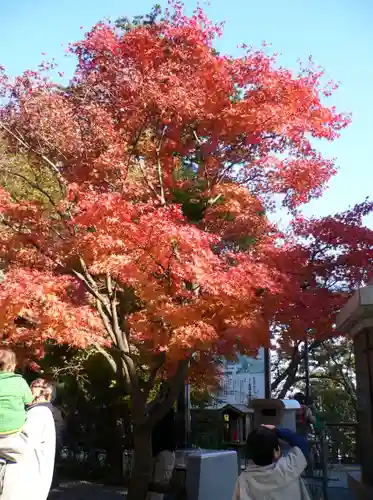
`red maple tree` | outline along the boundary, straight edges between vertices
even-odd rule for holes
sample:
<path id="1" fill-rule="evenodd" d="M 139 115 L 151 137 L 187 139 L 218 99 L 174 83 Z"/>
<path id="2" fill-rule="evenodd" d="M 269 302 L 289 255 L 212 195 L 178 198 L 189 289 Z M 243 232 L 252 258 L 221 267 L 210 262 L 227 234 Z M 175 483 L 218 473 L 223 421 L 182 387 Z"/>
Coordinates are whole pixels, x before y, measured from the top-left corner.
<path id="1" fill-rule="evenodd" d="M 287 289 L 283 288 L 283 294 L 277 306 L 273 307 L 273 319 L 280 325 L 283 320 L 291 323 L 292 336 L 299 339 L 307 328 L 313 331 L 313 335 L 319 339 L 341 334 L 335 328 L 336 315 L 352 293 L 358 288 L 365 285 L 371 280 L 373 271 L 373 231 L 365 225 L 364 218 L 373 212 L 373 201 L 365 200 L 344 212 L 320 218 L 295 217 L 288 233 L 289 246 L 283 256 L 284 264 L 288 269 L 289 280 Z M 294 269 L 290 272 L 290 261 Z"/>
<path id="2" fill-rule="evenodd" d="M 373 212 L 373 202 L 368 199 L 344 212 L 319 218 L 296 217 L 288 229 L 286 236 L 287 245 L 282 246 L 283 251 L 277 262 L 289 278 L 282 290 L 282 295 L 269 297 L 273 300 L 268 306 L 272 311 L 271 326 L 278 357 L 283 367 L 272 380 L 271 388 L 282 398 L 293 388 L 305 354 L 303 347 L 306 338 L 308 343 L 310 355 L 317 350 L 324 349 L 331 337 L 340 338 L 341 334 L 336 327 L 336 316 L 352 294 L 359 288 L 371 282 L 373 275 L 373 231 L 365 223 L 365 218 Z M 288 362 L 283 365 L 284 357 Z"/>
<path id="3" fill-rule="evenodd" d="M 244 353 L 268 342 L 269 323 L 277 306 L 278 321 L 290 281 L 286 248 L 278 244 L 281 235 L 267 217 L 275 195 L 282 195 L 284 207 L 292 210 L 320 194 L 335 170 L 332 162 L 323 158 L 311 145 L 314 138 L 333 140 L 349 119 L 323 103 L 331 88 L 321 88 L 322 71 L 305 69 L 298 74 L 277 67 L 275 59 L 260 50 L 244 50 L 241 57 L 220 56 L 212 46 L 222 27 L 211 24 L 200 9 L 188 18 L 177 2 L 161 21 L 122 31 L 106 23 L 97 24 L 83 39 L 69 48 L 78 60 L 76 72 L 67 89 L 48 81 L 43 72 L 27 72 L 14 80 L 2 73 L 0 123 L 9 153 L 22 152 L 36 171 L 54 176 L 55 183 L 47 188 L 34 183 L 39 199 L 16 200 L 5 188 L 0 193 L 1 234 L 0 256 L 6 267 L 6 278 L 0 288 L 0 325 L 3 343 L 30 347 L 40 354 L 47 340 L 79 346 L 94 345 L 106 358 L 132 400 L 135 461 L 129 499 L 145 498 L 151 467 L 150 435 L 152 426 L 174 402 L 189 370 L 202 373 L 216 357 L 232 355 L 238 348 Z M 171 390 L 167 399 L 148 410 L 147 399 L 156 377 L 167 378 Z M 14 321 L 21 317 L 30 325 Z"/>

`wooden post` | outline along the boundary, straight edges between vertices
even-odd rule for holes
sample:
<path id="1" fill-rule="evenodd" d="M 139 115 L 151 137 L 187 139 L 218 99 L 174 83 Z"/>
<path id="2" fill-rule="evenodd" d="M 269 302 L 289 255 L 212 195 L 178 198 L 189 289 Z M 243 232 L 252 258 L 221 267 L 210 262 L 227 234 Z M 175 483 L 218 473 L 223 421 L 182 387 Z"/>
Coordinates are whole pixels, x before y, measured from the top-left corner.
<path id="1" fill-rule="evenodd" d="M 357 411 L 358 427 L 357 440 L 359 444 L 359 452 L 362 468 L 362 479 L 365 484 L 373 485 L 373 328 L 366 328 L 356 334 L 354 339 L 354 343 L 356 370 L 357 392 Z"/>
<path id="2" fill-rule="evenodd" d="M 305 403 L 307 406 L 310 405 L 310 383 L 309 362 L 309 350 L 308 339 L 307 330 L 305 334 L 304 353 L 304 358 L 305 380 Z"/>
<path id="3" fill-rule="evenodd" d="M 356 498 L 367 500 L 373 498 L 373 285 L 368 285 L 357 290 L 340 312 L 336 322 L 337 330 L 347 334 L 354 339 L 357 393 L 357 417 L 358 421 L 357 440 L 361 464 L 361 481 L 349 478 L 349 483 L 355 491 Z"/>
<path id="4" fill-rule="evenodd" d="M 265 398 L 267 399 L 271 399 L 271 370 L 270 353 L 270 349 L 265 347 L 264 352 L 264 365 L 265 393 Z"/>
<path id="5" fill-rule="evenodd" d="M 191 446 L 190 439 L 191 428 L 190 387 L 188 381 L 186 381 L 185 385 L 178 398 L 177 403 L 177 420 L 179 432 L 178 439 L 178 447 L 181 449 L 186 449 Z"/>

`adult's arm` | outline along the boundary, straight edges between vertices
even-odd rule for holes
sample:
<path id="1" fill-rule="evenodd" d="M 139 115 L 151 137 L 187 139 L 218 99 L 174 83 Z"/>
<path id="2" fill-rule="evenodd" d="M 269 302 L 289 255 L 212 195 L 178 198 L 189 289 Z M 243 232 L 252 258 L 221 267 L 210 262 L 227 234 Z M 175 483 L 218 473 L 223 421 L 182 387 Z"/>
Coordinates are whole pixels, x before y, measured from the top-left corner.
<path id="1" fill-rule="evenodd" d="M 306 413 L 306 419 L 307 419 L 309 423 L 314 424 L 316 423 L 316 419 L 312 412 L 313 411 L 309 408 L 307 408 Z"/>
<path id="2" fill-rule="evenodd" d="M 298 434 L 292 430 L 278 427 L 277 426 L 276 431 L 278 438 L 288 443 L 292 447 L 298 447 L 302 452 L 306 459 L 307 459 L 309 451 L 309 446 L 306 437 Z"/>
<path id="3" fill-rule="evenodd" d="M 298 446 L 294 446 L 288 453 L 281 456 L 279 460 L 276 462 L 275 467 L 272 473 L 273 475 L 272 479 L 276 484 L 279 488 L 284 487 L 288 485 L 294 481 L 300 478 L 303 472 L 307 466 L 307 461 L 305 456 L 301 450 Z"/>

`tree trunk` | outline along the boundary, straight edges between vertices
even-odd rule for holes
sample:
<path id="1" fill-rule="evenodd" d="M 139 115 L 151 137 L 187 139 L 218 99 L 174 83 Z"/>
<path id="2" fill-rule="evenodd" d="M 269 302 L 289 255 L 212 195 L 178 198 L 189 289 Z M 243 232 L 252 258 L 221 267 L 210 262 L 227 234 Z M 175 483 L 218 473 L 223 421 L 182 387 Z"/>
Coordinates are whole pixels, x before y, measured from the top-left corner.
<path id="1" fill-rule="evenodd" d="M 298 370 L 299 365 L 302 359 L 302 353 L 298 349 L 298 345 L 294 347 L 290 361 L 286 369 L 272 382 L 271 387 L 271 392 L 276 392 L 280 384 L 285 380 L 284 386 L 282 388 L 277 394 L 277 397 L 281 399 L 285 397 L 286 393 L 293 384 Z"/>
<path id="2" fill-rule="evenodd" d="M 276 392 L 280 384 L 285 381 L 280 391 L 277 391 L 277 398 L 282 399 L 286 397 L 286 394 L 294 385 L 297 380 L 297 374 L 300 366 L 304 359 L 304 350 L 299 351 L 298 349 L 299 343 L 294 349 L 292 354 L 291 359 L 286 369 L 281 373 L 278 376 L 271 385 L 271 391 Z M 319 340 L 314 340 L 309 346 L 309 354 L 314 351 L 322 345 L 323 341 Z"/>
<path id="3" fill-rule="evenodd" d="M 147 425 L 136 426 L 134 423 L 133 435 L 134 451 L 134 458 L 131 475 L 127 500 L 145 500 L 148 492 L 148 486 L 152 478 L 152 459 L 151 436 L 151 427 Z"/>

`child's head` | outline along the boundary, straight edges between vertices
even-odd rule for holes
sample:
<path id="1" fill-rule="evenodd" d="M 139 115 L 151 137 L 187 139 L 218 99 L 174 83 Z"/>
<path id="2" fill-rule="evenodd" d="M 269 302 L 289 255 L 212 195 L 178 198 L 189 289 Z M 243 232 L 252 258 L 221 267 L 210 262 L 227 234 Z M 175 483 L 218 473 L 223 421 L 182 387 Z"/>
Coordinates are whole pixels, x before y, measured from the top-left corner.
<path id="1" fill-rule="evenodd" d="M 12 350 L 8 349 L 0 349 L 0 372 L 14 372 L 17 364 L 17 361 L 15 353 Z"/>
<path id="2" fill-rule="evenodd" d="M 305 405 L 306 403 L 306 399 L 304 394 L 300 392 L 297 392 L 293 397 L 293 399 L 297 401 L 300 405 Z"/>
<path id="3" fill-rule="evenodd" d="M 43 402 L 50 402 L 54 399 L 55 391 L 55 385 L 53 381 L 45 380 L 47 379 L 38 378 L 31 383 L 30 387 L 32 393 L 34 397 L 34 403 Z"/>
<path id="4" fill-rule="evenodd" d="M 281 455 L 279 441 L 275 431 L 266 427 L 262 426 L 251 431 L 247 439 L 246 445 L 247 449 L 248 458 L 252 459 L 255 464 L 261 466 L 269 465 L 278 459 Z"/>

